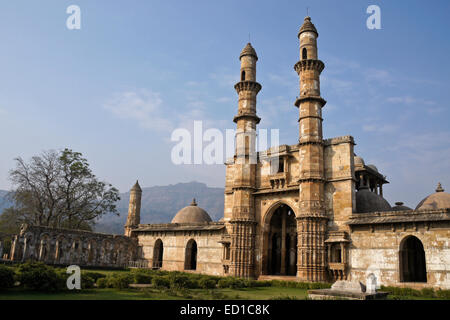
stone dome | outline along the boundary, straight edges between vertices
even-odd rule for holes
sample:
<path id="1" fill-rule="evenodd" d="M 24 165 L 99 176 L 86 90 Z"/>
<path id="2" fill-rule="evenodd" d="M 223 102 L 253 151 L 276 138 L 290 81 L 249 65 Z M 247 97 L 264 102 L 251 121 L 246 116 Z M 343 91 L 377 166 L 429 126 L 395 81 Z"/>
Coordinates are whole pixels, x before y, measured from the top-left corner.
<path id="1" fill-rule="evenodd" d="M 450 194 L 445 192 L 440 183 L 439 182 L 436 191 L 436 193 L 434 193 L 428 196 L 420 202 L 417 206 L 415 210 L 436 210 L 446 208 L 450 208 Z"/>
<path id="2" fill-rule="evenodd" d="M 248 55 L 253 56 L 258 60 L 258 58 L 255 50 L 249 42 L 244 48 L 241 53 L 240 55 L 240 59 L 244 56 Z"/>
<path id="3" fill-rule="evenodd" d="M 203 209 L 197 206 L 195 199 L 194 198 L 192 202 L 189 206 L 185 207 L 178 212 L 175 216 L 172 221 L 172 223 L 205 223 L 212 222 L 212 220 L 208 213 Z"/>
<path id="4" fill-rule="evenodd" d="M 378 170 L 376 166 L 372 164 L 370 164 L 366 166 L 368 167 L 377 172 L 378 172 Z"/>
<path id="5" fill-rule="evenodd" d="M 317 30 L 314 25 L 311 21 L 311 19 L 308 15 L 306 18 L 305 16 L 304 22 L 299 31 L 298 35 L 299 37 L 301 33 L 306 32 L 308 31 L 313 32 L 318 36 L 318 34 Z"/>
<path id="6" fill-rule="evenodd" d="M 359 213 L 377 212 L 388 211 L 393 210 L 387 200 L 373 192 L 372 192 L 366 187 L 362 187 L 356 194 L 356 212 Z"/>
<path id="7" fill-rule="evenodd" d="M 363 167 L 365 164 L 363 158 L 355 155 L 354 160 L 355 167 L 356 166 L 358 166 Z"/>
<path id="8" fill-rule="evenodd" d="M 403 205 L 405 203 L 401 202 L 396 202 L 394 207 L 392 207 L 392 210 L 395 211 L 400 211 L 413 210 L 413 209 Z"/>

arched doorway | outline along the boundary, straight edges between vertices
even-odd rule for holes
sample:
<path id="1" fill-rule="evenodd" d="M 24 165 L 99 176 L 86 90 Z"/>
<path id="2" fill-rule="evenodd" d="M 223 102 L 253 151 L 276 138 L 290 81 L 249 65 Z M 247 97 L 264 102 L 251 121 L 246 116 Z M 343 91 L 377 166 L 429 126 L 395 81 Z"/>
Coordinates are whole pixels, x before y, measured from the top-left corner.
<path id="1" fill-rule="evenodd" d="M 274 212 L 270 218 L 269 227 L 267 234 L 267 257 L 266 274 L 273 275 L 284 275 L 295 276 L 297 272 L 297 231 L 294 211 L 288 206 L 282 203 Z"/>
<path id="2" fill-rule="evenodd" d="M 197 245 L 195 241 L 196 240 L 190 239 L 192 240 L 189 240 L 186 247 L 185 258 L 185 270 L 196 270 L 197 266 Z"/>
<path id="3" fill-rule="evenodd" d="M 155 243 L 154 247 L 153 256 L 153 269 L 158 269 L 162 268 L 163 256 L 163 252 L 164 248 L 163 247 L 163 243 L 161 239 L 158 239 Z"/>
<path id="4" fill-rule="evenodd" d="M 424 248 L 422 242 L 418 238 L 413 236 L 409 236 L 403 240 L 400 246 L 400 282 L 427 282 L 425 253 Z"/>

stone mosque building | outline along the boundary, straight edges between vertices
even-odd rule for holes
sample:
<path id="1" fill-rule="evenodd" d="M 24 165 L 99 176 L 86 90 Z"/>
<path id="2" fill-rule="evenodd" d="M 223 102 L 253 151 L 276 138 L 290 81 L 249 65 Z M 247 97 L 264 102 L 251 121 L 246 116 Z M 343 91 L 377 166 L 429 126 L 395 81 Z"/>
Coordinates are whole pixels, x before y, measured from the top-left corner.
<path id="1" fill-rule="evenodd" d="M 366 165 L 365 161 L 354 153 L 355 138 L 348 136 L 326 139 L 322 136 L 322 110 L 326 103 L 320 92 L 320 75 L 326 65 L 318 58 L 317 31 L 310 18 L 306 17 L 298 33 L 300 44 L 300 60 L 293 66 L 300 79 L 300 93 L 294 105 L 298 108 L 299 138 L 294 145 L 283 145 L 261 152 L 255 152 L 256 127 L 260 121 L 257 112 L 256 102 L 261 86 L 256 80 L 257 54 L 249 42 L 240 55 L 240 81 L 235 86 L 238 96 L 237 113 L 233 120 L 237 127 L 235 156 L 226 162 L 225 201 L 223 218 L 218 222 L 213 222 L 208 214 L 194 199 L 190 205 L 180 210 L 169 224 L 140 224 L 141 189 L 138 183 L 131 189 L 129 210 L 124 237 L 78 231 L 25 226 L 15 240 L 11 254 L 12 260 L 24 260 L 31 258 L 57 264 L 75 263 L 94 266 L 133 266 L 260 279 L 277 278 L 313 282 L 348 280 L 364 282 L 371 273 L 384 285 L 450 288 L 450 196 L 439 184 L 436 191 L 421 201 L 414 210 L 399 202 L 392 207 L 383 197 L 383 185 L 388 183 L 385 176 L 373 165 Z"/>

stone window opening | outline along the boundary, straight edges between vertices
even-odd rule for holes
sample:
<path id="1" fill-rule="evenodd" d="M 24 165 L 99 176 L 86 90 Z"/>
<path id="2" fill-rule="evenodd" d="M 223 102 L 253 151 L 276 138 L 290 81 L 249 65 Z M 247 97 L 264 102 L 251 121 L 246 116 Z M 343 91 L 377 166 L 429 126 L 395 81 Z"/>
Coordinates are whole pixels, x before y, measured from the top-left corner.
<path id="1" fill-rule="evenodd" d="M 245 81 L 246 75 L 245 71 L 242 71 L 241 76 L 241 81 Z"/>
<path id="2" fill-rule="evenodd" d="M 282 159 L 280 162 L 279 160 L 278 169 L 278 173 L 283 173 L 284 171 L 284 162 Z"/>
<path id="3" fill-rule="evenodd" d="M 152 263 L 153 269 L 158 269 L 162 268 L 163 258 L 163 253 L 164 249 L 162 240 L 160 239 L 158 239 L 155 243 L 153 254 L 153 265 Z"/>
<path id="4" fill-rule="evenodd" d="M 302 50 L 302 59 L 305 60 L 307 59 L 307 50 L 308 49 L 304 48 Z"/>
<path id="5" fill-rule="evenodd" d="M 195 271 L 197 268 L 197 244 L 195 240 L 191 239 L 192 240 L 189 240 L 186 246 L 185 257 L 185 270 L 191 270 Z"/>
<path id="6" fill-rule="evenodd" d="M 342 253 L 341 249 L 340 244 L 333 244 L 331 247 L 331 263 L 342 263 Z"/>
<path id="7" fill-rule="evenodd" d="M 230 243 L 225 243 L 224 245 L 223 260 L 230 260 Z"/>

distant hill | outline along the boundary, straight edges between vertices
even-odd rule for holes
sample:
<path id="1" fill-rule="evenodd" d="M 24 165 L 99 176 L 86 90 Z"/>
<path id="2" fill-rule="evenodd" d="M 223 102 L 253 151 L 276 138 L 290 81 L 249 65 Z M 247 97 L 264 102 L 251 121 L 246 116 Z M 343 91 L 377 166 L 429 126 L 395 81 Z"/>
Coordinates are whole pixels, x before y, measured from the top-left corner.
<path id="1" fill-rule="evenodd" d="M 0 214 L 2 213 L 4 209 L 11 207 L 13 205 L 11 201 L 7 197 L 8 191 L 0 190 Z"/>
<path id="2" fill-rule="evenodd" d="M 198 205 L 209 213 L 213 221 L 217 221 L 223 217 L 224 203 L 224 188 L 212 188 L 203 183 L 195 182 L 189 183 L 180 183 L 173 185 L 142 188 L 141 217 L 141 223 L 170 223 L 172 219 L 179 210 L 191 203 L 193 198 L 196 198 Z M 101 218 L 95 227 L 95 231 L 100 232 L 118 234 L 122 234 L 124 225 L 128 214 L 129 192 L 120 194 L 121 199 L 117 205 L 120 216 L 109 214 Z M 6 197 L 8 192 L 0 190 L 0 213 L 6 208 L 13 205 Z"/>
<path id="3" fill-rule="evenodd" d="M 172 219 L 179 210 L 191 203 L 193 198 L 196 198 L 198 205 L 209 213 L 213 221 L 218 221 L 223 217 L 224 203 L 224 188 L 212 188 L 203 183 L 194 182 L 188 183 L 180 183 L 173 185 L 142 188 L 141 217 L 141 223 L 170 223 Z M 111 214 L 103 217 L 96 226 L 96 231 L 110 233 L 122 234 L 124 225 L 128 214 L 129 192 L 120 194 L 121 199 L 117 205 L 120 216 L 118 217 Z"/>

